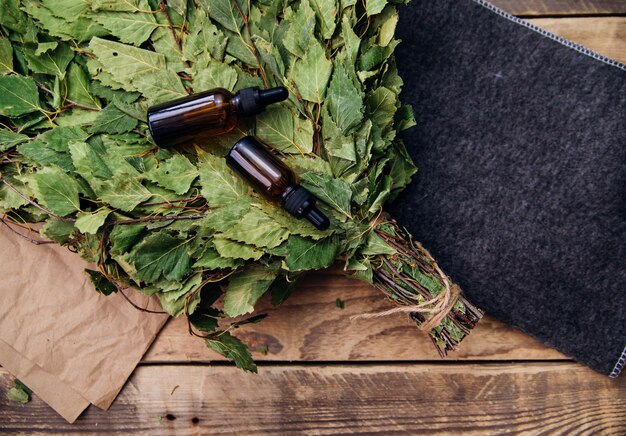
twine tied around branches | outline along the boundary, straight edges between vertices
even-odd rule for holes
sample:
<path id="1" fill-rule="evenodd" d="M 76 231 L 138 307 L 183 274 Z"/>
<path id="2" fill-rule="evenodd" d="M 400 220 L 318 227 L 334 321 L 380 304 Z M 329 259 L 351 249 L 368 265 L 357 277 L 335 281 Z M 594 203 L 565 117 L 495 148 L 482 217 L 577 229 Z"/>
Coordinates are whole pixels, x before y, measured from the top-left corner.
<path id="1" fill-rule="evenodd" d="M 451 282 L 447 276 L 441 269 L 426 249 L 417 242 L 411 241 L 412 245 L 417 245 L 422 253 L 426 256 L 433 266 L 435 270 L 439 275 L 444 286 L 444 290 L 431 299 L 415 305 L 407 305 L 394 308 L 383 311 L 350 316 L 351 321 L 363 319 L 374 319 L 388 316 L 400 313 L 421 313 L 430 314 L 432 315 L 419 325 L 419 329 L 423 331 L 429 331 L 438 326 L 453 308 L 461 293 L 459 286 Z"/>

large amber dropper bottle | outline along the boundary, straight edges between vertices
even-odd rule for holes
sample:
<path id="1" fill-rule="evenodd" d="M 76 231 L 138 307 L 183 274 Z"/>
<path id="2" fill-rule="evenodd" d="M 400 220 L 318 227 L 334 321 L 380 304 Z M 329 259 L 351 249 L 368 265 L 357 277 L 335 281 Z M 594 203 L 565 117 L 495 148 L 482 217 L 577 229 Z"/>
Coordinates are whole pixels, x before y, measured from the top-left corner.
<path id="1" fill-rule="evenodd" d="M 288 96 L 288 91 L 283 86 L 264 90 L 256 88 L 245 88 L 234 94 L 225 89 L 219 88 L 199 93 L 150 107 L 148 111 L 147 119 L 151 134 L 157 145 L 163 147 L 169 147 L 184 144 L 208 144 L 211 137 L 231 131 L 236 127 L 239 117 L 252 116 L 263 112 L 268 105 L 285 100 Z"/>
<path id="2" fill-rule="evenodd" d="M 260 193 L 272 200 L 280 202 L 283 208 L 297 218 L 306 217 L 317 229 L 326 230 L 330 224 L 328 217 L 321 212 L 316 206 L 316 197 L 303 187 L 297 183 L 295 175 L 292 170 L 263 146 L 258 140 L 251 136 L 247 136 L 236 143 L 226 157 L 227 164 L 251 184 Z"/>

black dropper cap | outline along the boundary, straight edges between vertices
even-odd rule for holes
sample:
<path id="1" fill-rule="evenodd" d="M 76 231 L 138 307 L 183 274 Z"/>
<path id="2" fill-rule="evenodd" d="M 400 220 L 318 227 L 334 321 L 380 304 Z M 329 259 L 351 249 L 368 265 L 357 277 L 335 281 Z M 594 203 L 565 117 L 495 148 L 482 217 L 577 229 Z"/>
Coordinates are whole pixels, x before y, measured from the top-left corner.
<path id="1" fill-rule="evenodd" d="M 318 230 L 326 230 L 330 224 L 329 218 L 316 207 L 316 197 L 306 189 L 300 185 L 295 185 L 286 192 L 282 200 L 283 207 L 291 214 L 297 218 L 306 217 Z"/>
<path id="2" fill-rule="evenodd" d="M 239 91 L 234 95 L 233 102 L 237 109 L 238 114 L 245 116 L 253 116 L 264 111 L 267 106 L 287 99 L 289 95 L 288 90 L 283 87 L 278 87 L 261 90 L 255 87 L 250 88 L 246 88 Z"/>
<path id="3" fill-rule="evenodd" d="M 325 230 L 329 228 L 330 222 L 328 217 L 315 207 L 314 207 L 309 210 L 306 217 L 316 228 L 320 230 Z"/>

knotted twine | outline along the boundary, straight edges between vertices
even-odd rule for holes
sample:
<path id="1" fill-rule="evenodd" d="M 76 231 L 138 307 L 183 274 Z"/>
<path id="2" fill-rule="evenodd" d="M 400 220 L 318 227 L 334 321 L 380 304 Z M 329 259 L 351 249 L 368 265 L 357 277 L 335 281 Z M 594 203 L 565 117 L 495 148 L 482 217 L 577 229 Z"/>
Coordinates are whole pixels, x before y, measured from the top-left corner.
<path id="1" fill-rule="evenodd" d="M 400 313 L 424 313 L 432 315 L 417 327 L 423 331 L 429 331 L 438 326 L 453 308 L 461 293 L 460 288 L 455 284 L 451 284 L 449 278 L 444 273 L 429 252 L 420 243 L 411 240 L 411 244 L 417 247 L 422 254 L 430 261 L 435 270 L 439 275 L 444 286 L 444 290 L 432 298 L 419 304 L 402 306 L 383 311 L 350 316 L 351 321 L 362 319 L 374 319 L 388 316 Z"/>

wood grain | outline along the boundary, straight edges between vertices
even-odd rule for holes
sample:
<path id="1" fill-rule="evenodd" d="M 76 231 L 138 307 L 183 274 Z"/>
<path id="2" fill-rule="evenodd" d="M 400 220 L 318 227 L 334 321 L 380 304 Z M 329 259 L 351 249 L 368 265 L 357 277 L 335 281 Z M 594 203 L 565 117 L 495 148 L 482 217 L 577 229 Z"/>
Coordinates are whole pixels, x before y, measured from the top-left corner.
<path id="1" fill-rule="evenodd" d="M 622 0 L 491 0 L 491 3 L 514 15 L 534 16 L 549 15 L 572 15 L 595 14 L 607 14 L 605 15 L 626 13 L 626 2 Z"/>
<path id="2" fill-rule="evenodd" d="M 501 364 L 463 365 L 349 365 L 302 367 L 296 366 L 261 367 L 259 375 L 245 374 L 231 367 L 159 365 L 139 367 L 108 413 L 91 407 L 74 425 L 68 425 L 36 397 L 28 405 L 15 405 L 0 397 L 0 432 L 26 431 L 30 433 L 99 431 L 152 434 L 164 434 L 173 432 L 204 434 L 297 433 L 317 434 L 356 433 L 439 433 L 461 432 L 469 434 L 536 433 L 624 434 L 626 430 L 626 379 L 612 380 L 572 363 L 538 363 L 522 365 Z M 0 372 L 0 385 L 3 392 L 9 380 L 7 374 Z"/>
<path id="3" fill-rule="evenodd" d="M 626 64 L 626 17 L 606 17 L 604 18 L 547 18 L 529 19 L 531 23 L 564 37 L 604 55 Z M 622 2 L 626 5 L 626 1 Z"/>
<path id="4" fill-rule="evenodd" d="M 330 361 L 440 360 L 429 338 L 402 314 L 375 320 L 349 320 L 352 315 L 383 310 L 392 306 L 378 290 L 366 284 L 346 277 L 337 269 L 307 276 L 292 296 L 281 307 L 273 308 L 266 297 L 260 302 L 260 309 L 269 316 L 260 323 L 242 329 L 235 333 L 252 347 L 255 359 L 262 361 Z M 566 359 L 563 355 L 543 345 L 539 341 L 487 317 L 481 321 L 475 330 L 448 359 L 512 360 L 517 359 Z M 201 340 L 188 334 L 186 322 L 181 318 L 168 323 L 144 358 L 147 362 L 174 361 L 203 361 L 222 360 L 221 356 L 205 347 Z M 338 297 L 344 302 L 345 307 L 342 311 L 335 304 Z"/>

